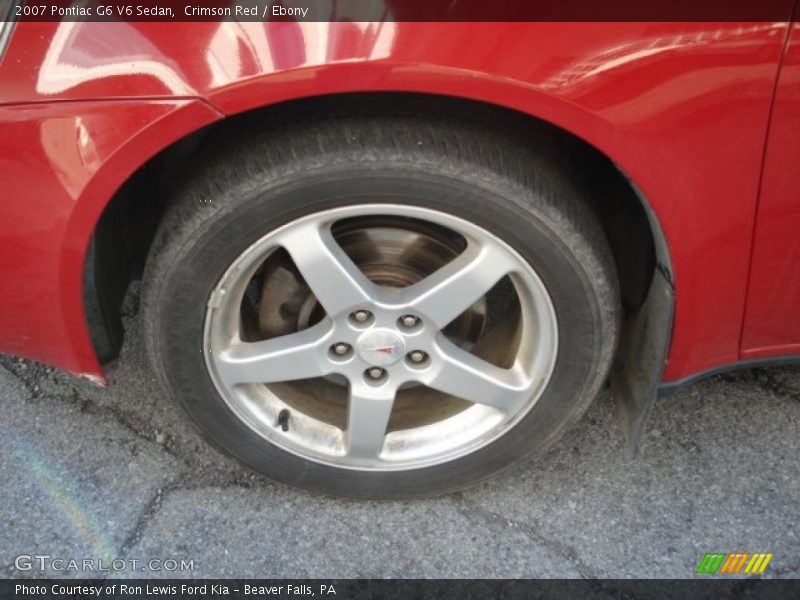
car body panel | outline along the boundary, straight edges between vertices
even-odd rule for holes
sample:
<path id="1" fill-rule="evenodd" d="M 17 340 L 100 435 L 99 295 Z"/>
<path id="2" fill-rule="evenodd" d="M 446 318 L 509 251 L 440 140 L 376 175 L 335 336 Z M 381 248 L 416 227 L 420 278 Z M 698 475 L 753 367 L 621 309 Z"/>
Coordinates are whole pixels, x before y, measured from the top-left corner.
<path id="1" fill-rule="evenodd" d="M 0 318 L 16 323 L 0 337 L 0 349 L 53 363 L 69 370 L 98 375 L 80 306 L 80 266 L 95 222 L 105 202 L 134 168 L 181 136 L 220 117 L 287 100 L 325 94 L 377 91 L 417 92 L 469 98 L 511 108 L 558 125 L 603 151 L 640 189 L 666 237 L 676 295 L 675 320 L 665 380 L 673 380 L 738 360 L 762 159 L 775 82 L 788 29 L 788 23 L 162 23 L 25 23 L 16 28 L 0 68 L 0 105 L 0 135 L 23 136 L 0 151 L 4 174 L 0 194 L 13 198 L 17 222 L 0 224 L 0 254 L 18 256 L 13 265 L 6 261 L 9 284 L 0 293 Z M 79 152 L 82 128 L 91 123 L 90 137 L 104 140 L 93 168 L 81 168 L 81 188 L 76 192 L 58 178 L 60 160 L 43 149 L 41 132 L 46 121 L 72 119 L 72 132 L 61 134 L 68 154 Z M 129 113 L 148 113 L 133 125 L 101 130 L 104 119 L 127 121 Z M 33 152 L 37 159 L 36 177 L 23 163 L 22 152 Z M 173 128 L 167 122 L 173 113 L 190 115 Z M 26 103 L 44 104 L 38 117 Z M 33 289 L 8 296 L 15 286 Z M 58 315 L 43 319 L 56 303 Z"/>
<path id="2" fill-rule="evenodd" d="M 755 230 L 752 265 L 746 315 L 742 338 L 742 358 L 749 359 L 800 353 L 800 26 L 794 22 L 777 86 L 764 162 L 762 184 Z"/>
<path id="3" fill-rule="evenodd" d="M 74 373 L 101 378 L 102 374 L 89 337 L 84 314 L 82 280 L 84 256 L 91 233 L 110 196 L 143 162 L 163 145 L 221 117 L 218 113 L 199 100 L 136 101 L 59 103 L 0 107 L 0 195 L 3 199 L 3 217 L 0 223 L 0 346 L 2 351 L 50 363 Z"/>

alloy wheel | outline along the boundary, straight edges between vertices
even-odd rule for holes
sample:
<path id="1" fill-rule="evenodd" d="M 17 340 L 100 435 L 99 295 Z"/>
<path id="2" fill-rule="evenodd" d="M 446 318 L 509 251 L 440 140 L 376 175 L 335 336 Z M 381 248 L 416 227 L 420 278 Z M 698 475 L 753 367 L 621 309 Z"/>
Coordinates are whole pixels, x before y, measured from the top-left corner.
<path id="1" fill-rule="evenodd" d="M 363 470 L 404 470 L 443 463 L 476 451 L 506 433 L 530 411 L 548 384 L 558 351 L 558 327 L 550 296 L 534 270 L 514 249 L 486 229 L 452 215 L 415 206 L 370 204 L 331 209 L 298 219 L 262 237 L 234 260 L 209 297 L 204 329 L 205 364 L 213 382 L 230 410 L 266 441 L 306 459 L 336 467 Z"/>

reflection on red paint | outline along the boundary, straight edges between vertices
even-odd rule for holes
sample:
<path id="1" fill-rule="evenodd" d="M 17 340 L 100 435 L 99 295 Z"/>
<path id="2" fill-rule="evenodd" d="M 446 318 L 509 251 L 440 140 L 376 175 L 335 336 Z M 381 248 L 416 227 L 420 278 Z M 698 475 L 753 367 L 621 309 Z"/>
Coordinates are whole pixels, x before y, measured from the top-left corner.
<path id="1" fill-rule="evenodd" d="M 0 196 L 5 199 L 5 218 L 0 227 L 0 349 L 48 361 L 74 371 L 99 373 L 85 330 L 81 308 L 81 270 L 83 255 L 94 225 L 105 204 L 130 173 L 173 140 L 220 117 L 295 98 L 344 92 L 403 91 L 458 96 L 505 106 L 554 123 L 597 147 L 619 165 L 645 194 L 668 240 L 677 288 L 676 320 L 666 378 L 673 379 L 739 359 L 751 242 L 770 104 L 787 27 L 786 23 L 209 23 L 23 23 L 17 27 L 0 67 Z M 797 162 L 796 155 L 776 147 L 769 150 L 765 176 L 776 183 L 765 186 L 755 259 L 768 278 L 800 276 L 775 253 L 796 243 L 794 205 L 783 200 L 798 183 L 785 174 Z M 754 278 L 743 349 L 800 341 L 800 325 L 789 300 L 781 302 L 773 287 Z M 773 139 L 783 146 L 799 138 L 794 105 L 787 102 L 784 117 L 787 140 Z M 781 95 L 790 98 L 799 76 L 795 58 L 784 69 Z"/>

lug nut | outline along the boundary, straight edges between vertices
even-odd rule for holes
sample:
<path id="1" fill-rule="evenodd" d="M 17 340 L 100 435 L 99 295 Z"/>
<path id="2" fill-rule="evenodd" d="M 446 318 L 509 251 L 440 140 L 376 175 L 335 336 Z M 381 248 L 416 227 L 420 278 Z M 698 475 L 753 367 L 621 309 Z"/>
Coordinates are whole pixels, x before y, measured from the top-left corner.
<path id="1" fill-rule="evenodd" d="M 358 322 L 363 323 L 369 320 L 371 316 L 371 312 L 364 310 L 359 310 L 352 313 L 352 318 Z"/>
<path id="2" fill-rule="evenodd" d="M 385 374 L 385 370 L 379 367 L 372 367 L 366 370 L 367 377 L 373 380 L 378 380 L 382 378 Z"/>
<path id="3" fill-rule="evenodd" d="M 420 363 L 424 362 L 427 358 L 427 354 L 423 351 L 418 350 L 414 350 L 409 353 L 409 358 L 412 362 L 416 363 Z"/>
<path id="4" fill-rule="evenodd" d="M 400 321 L 403 326 L 407 328 L 413 328 L 418 324 L 419 320 L 418 318 L 412 315 L 405 315 L 400 318 Z"/>
<path id="5" fill-rule="evenodd" d="M 332 346 L 332 350 L 335 355 L 342 356 L 346 355 L 350 350 L 350 345 L 345 343 L 337 343 Z"/>

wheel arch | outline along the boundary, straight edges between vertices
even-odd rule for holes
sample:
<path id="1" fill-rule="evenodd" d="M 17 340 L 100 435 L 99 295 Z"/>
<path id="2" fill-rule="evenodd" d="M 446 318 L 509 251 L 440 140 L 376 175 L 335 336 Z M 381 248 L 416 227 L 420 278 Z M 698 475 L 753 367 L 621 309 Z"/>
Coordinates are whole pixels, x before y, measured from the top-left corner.
<path id="1" fill-rule="evenodd" d="M 208 100 L 227 117 L 206 125 L 163 147 L 127 178 L 103 209 L 89 241 L 84 266 L 84 309 L 95 352 L 104 364 L 117 357 L 122 343 L 121 309 L 123 296 L 129 283 L 141 275 L 152 238 L 172 186 L 179 182 L 169 173 L 188 170 L 193 154 L 207 137 L 244 130 L 253 119 L 287 118 L 301 110 L 325 110 L 332 106 L 351 105 L 356 111 L 360 102 L 402 103 L 417 102 L 426 110 L 455 109 L 476 113 L 487 126 L 501 122 L 503 126 L 524 126 L 532 131 L 545 132 L 571 151 L 588 187 L 598 186 L 600 191 L 594 195 L 594 207 L 609 237 L 620 277 L 626 315 L 618 358 L 611 374 L 619 415 L 630 440 L 634 441 L 655 395 L 667 357 L 674 309 L 673 276 L 669 247 L 655 210 L 633 180 L 611 156 L 575 131 L 587 129 L 600 136 L 607 127 L 597 116 L 540 93 L 513 95 L 484 84 L 479 99 L 459 94 L 468 91 L 462 75 L 447 92 L 392 91 L 388 92 L 361 91 L 316 95 L 292 88 L 295 95 L 289 98 L 287 90 L 275 89 L 269 95 L 274 102 L 264 103 L 261 93 L 219 95 Z M 642 348 L 647 348 L 647 362 L 640 359 Z M 569 121 L 569 129 L 557 121 Z M 251 100 L 261 96 L 261 104 Z M 244 103 L 233 100 L 248 97 Z"/>

